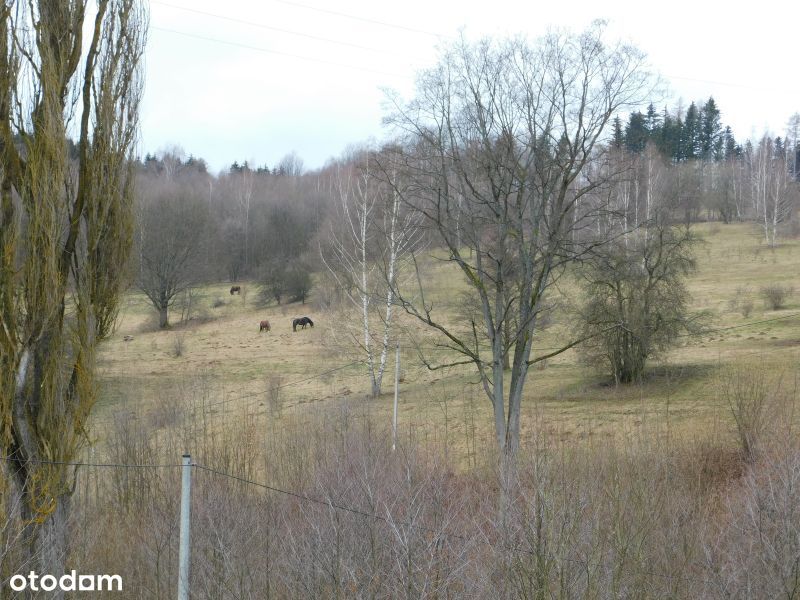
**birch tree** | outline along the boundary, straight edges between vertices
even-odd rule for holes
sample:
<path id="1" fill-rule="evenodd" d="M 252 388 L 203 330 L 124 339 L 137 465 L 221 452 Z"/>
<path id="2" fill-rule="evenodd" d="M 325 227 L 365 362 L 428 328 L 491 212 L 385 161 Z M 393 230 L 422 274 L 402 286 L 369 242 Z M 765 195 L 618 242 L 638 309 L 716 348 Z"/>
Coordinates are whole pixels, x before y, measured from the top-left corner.
<path id="1" fill-rule="evenodd" d="M 419 246 L 421 239 L 416 213 L 405 209 L 396 190 L 383 185 L 370 171 L 371 155 L 365 151 L 354 163 L 339 166 L 334 185 L 338 198 L 339 228 L 331 226 L 327 253 L 320 248 L 322 259 L 339 286 L 345 293 L 348 303 L 357 310 L 359 317 L 358 333 L 351 336 L 365 358 L 373 397 L 379 397 L 392 339 L 395 302 L 395 285 L 411 250 Z"/>
<path id="2" fill-rule="evenodd" d="M 499 42 L 487 40 L 472 44 L 462 40 L 445 50 L 437 65 L 419 75 L 416 96 L 408 103 L 392 95 L 392 112 L 387 119 L 400 135 L 401 146 L 393 155 L 393 163 L 409 182 L 405 189 L 395 189 L 405 203 L 419 211 L 444 247 L 443 256 L 463 274 L 471 296 L 480 307 L 474 319 L 455 326 L 425 298 L 425 279 L 421 275 L 412 290 L 397 284 L 396 292 L 403 309 L 440 334 L 442 345 L 461 356 L 451 361 L 427 363 L 432 368 L 471 363 L 491 404 L 497 445 L 503 455 L 513 455 L 519 444 L 521 405 L 530 365 L 576 345 L 579 340 L 565 341 L 561 348 L 536 357 L 531 354 L 550 287 L 569 263 L 589 253 L 602 241 L 591 234 L 596 221 L 596 207 L 586 199 L 604 183 L 604 177 L 579 177 L 606 152 L 601 141 L 614 114 L 643 102 L 649 90 L 642 52 L 628 45 L 604 42 L 604 23 L 597 22 L 581 34 L 551 33 L 534 44 L 520 38 Z M 505 355 L 511 354 L 509 377 L 504 370 Z"/>
<path id="3" fill-rule="evenodd" d="M 86 434 L 89 415 L 95 399 L 94 360 L 96 347 L 113 329 L 132 237 L 133 150 L 137 133 L 142 81 L 141 63 L 146 31 L 146 12 L 137 0 L 99 0 L 91 11 L 83 0 L 30 2 L 6 1 L 0 7 L 0 314 L 0 443 L 4 458 L 3 508 L 18 507 L 8 518 L 21 526 L 26 545 L 25 568 L 58 576 L 63 573 L 68 543 L 67 521 L 76 472 L 64 463 L 75 461 Z M 77 158 L 71 159 L 68 153 L 68 135 L 77 135 Z M 89 20 L 88 37 L 84 40 L 84 23 Z"/>
<path id="4" fill-rule="evenodd" d="M 773 140 L 766 133 L 760 141 L 753 155 L 751 167 L 753 202 L 762 225 L 766 243 L 773 248 L 777 246 L 778 228 L 790 215 L 796 191 L 793 187 L 790 178 L 790 167 L 785 149 L 777 149 Z"/>

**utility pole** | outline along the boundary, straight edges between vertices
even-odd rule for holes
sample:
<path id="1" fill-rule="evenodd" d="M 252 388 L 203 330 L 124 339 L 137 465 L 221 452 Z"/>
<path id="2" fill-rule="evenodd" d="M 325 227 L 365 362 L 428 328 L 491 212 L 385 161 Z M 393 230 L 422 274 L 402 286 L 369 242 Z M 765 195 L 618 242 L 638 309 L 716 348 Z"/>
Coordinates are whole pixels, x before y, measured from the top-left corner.
<path id="1" fill-rule="evenodd" d="M 400 350 L 399 341 L 396 344 L 396 364 L 395 375 L 394 398 L 393 418 L 392 435 L 392 451 L 396 451 L 397 429 L 398 405 L 399 382 L 400 366 Z"/>
<path id="2" fill-rule="evenodd" d="M 190 522 L 191 500 L 191 473 L 192 469 L 191 458 L 190 454 L 184 454 L 182 468 L 181 508 L 180 519 L 179 558 L 178 587 L 178 600 L 189 600 L 189 572 L 190 550 Z"/>

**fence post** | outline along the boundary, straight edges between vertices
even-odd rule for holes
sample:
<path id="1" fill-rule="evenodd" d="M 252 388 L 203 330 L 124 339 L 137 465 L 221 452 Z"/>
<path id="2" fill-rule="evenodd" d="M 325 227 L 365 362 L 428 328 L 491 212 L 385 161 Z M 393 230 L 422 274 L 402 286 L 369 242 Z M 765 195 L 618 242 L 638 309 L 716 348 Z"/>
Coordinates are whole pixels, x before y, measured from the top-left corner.
<path id="1" fill-rule="evenodd" d="M 400 366 L 400 360 L 399 341 L 396 344 L 396 364 L 395 375 L 394 398 L 393 416 L 392 437 L 392 451 L 396 451 L 397 429 L 398 405 L 399 382 Z"/>
<path id="2" fill-rule="evenodd" d="M 182 468 L 181 506 L 180 521 L 179 560 L 178 585 L 178 600 L 188 600 L 189 596 L 189 572 L 190 550 L 190 521 L 191 499 L 191 473 L 192 469 L 191 458 L 190 454 L 184 454 Z"/>

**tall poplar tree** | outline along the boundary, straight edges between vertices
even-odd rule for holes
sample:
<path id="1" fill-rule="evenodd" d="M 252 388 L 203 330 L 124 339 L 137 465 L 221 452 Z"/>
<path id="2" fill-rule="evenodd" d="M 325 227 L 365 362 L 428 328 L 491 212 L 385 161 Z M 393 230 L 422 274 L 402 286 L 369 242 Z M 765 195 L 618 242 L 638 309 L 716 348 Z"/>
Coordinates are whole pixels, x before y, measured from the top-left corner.
<path id="1" fill-rule="evenodd" d="M 5 458 L 1 503 L 9 534 L 26 545 L 21 560 L 27 569 L 58 576 L 63 573 L 68 544 L 67 520 L 76 471 L 63 463 L 74 462 L 86 435 L 89 415 L 95 399 L 94 360 L 96 345 L 112 331 L 132 238 L 133 156 L 142 86 L 141 62 L 146 34 L 146 13 L 139 0 L 97 0 L 90 11 L 86 0 L 5 1 L 0 8 L 0 271 L 0 450 Z M 71 154 L 67 135 L 77 132 L 76 151 Z"/>

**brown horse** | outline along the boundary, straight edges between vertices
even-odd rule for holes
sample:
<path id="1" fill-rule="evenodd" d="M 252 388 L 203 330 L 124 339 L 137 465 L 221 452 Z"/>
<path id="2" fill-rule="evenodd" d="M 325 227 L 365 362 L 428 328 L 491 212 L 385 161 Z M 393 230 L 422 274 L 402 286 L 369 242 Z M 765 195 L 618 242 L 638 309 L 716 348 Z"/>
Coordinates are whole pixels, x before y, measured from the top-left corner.
<path id="1" fill-rule="evenodd" d="M 260 326 L 259 333 L 265 330 L 268 332 L 272 329 L 268 320 L 263 320 L 261 321 L 260 322 Z"/>
<path id="2" fill-rule="evenodd" d="M 239 285 L 235 285 L 230 288 L 230 295 L 239 294 L 241 294 L 241 288 Z"/>

